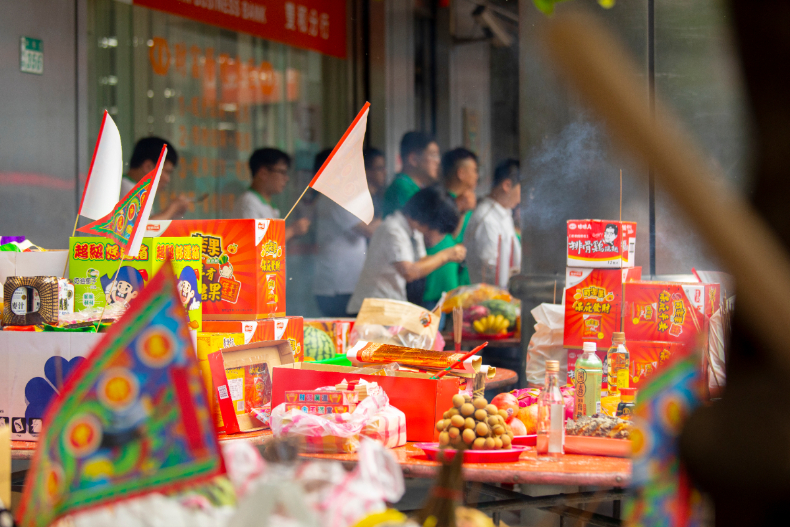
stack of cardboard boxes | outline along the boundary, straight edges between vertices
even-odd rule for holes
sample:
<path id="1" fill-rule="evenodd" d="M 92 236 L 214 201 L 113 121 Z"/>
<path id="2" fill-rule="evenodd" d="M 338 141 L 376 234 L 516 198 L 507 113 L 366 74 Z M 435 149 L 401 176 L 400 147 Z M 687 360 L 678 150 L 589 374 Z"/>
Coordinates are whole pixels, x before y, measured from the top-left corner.
<path id="1" fill-rule="evenodd" d="M 568 350 L 568 382 L 573 384 L 574 366 L 584 342 L 596 342 L 598 353 L 606 369 L 606 352 L 611 345 L 613 332 L 624 332 L 630 356 L 629 382 L 631 387 L 640 388 L 645 380 L 677 353 L 681 353 L 693 344 L 707 345 L 708 320 L 719 307 L 720 297 L 718 284 L 651 282 L 641 280 L 641 268 L 634 265 L 636 223 L 604 220 L 568 220 L 567 225 L 567 257 L 564 329 L 564 345 Z M 602 390 L 606 392 L 606 372 L 604 372 Z"/>

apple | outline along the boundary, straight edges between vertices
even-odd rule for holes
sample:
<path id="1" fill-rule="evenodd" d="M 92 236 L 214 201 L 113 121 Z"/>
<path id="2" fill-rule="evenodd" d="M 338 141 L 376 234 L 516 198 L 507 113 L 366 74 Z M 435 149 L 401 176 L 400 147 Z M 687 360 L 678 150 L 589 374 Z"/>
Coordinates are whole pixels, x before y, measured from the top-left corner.
<path id="1" fill-rule="evenodd" d="M 515 395 L 511 393 L 500 393 L 491 400 L 491 404 L 492 404 L 501 410 L 505 410 L 507 413 L 506 423 L 510 423 L 513 419 L 519 410 L 519 402 Z"/>

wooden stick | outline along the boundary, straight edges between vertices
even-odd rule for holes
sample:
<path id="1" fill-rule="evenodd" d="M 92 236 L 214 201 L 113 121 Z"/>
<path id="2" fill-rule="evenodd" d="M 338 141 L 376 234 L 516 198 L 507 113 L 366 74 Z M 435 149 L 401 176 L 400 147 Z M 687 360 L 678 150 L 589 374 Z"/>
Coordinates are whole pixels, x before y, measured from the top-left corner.
<path id="1" fill-rule="evenodd" d="M 484 342 L 484 343 L 474 348 L 474 349 L 467 353 L 457 361 L 435 376 L 434 376 L 429 379 L 440 379 L 444 376 L 450 371 L 454 368 L 459 366 L 463 364 L 463 362 L 477 353 L 488 345 L 488 342 Z"/>
<path id="2" fill-rule="evenodd" d="M 619 212 L 619 220 L 621 224 L 622 222 L 622 199 L 623 195 L 622 186 L 622 169 L 620 169 L 620 191 Z M 622 229 L 622 226 L 619 227 Z"/>
<path id="3" fill-rule="evenodd" d="M 311 187 L 308 185 L 292 207 L 288 213 L 285 217 L 284 220 L 285 221 L 293 211 L 298 204 L 301 199 L 303 198 L 307 191 Z"/>
<path id="4" fill-rule="evenodd" d="M 453 331 L 455 352 L 460 354 L 461 350 L 462 338 L 463 316 L 463 307 L 453 307 Z"/>
<path id="5" fill-rule="evenodd" d="M 702 154 L 668 109 L 657 102 L 655 116 L 651 121 L 650 110 L 644 99 L 644 87 L 637 82 L 637 70 L 623 49 L 594 18 L 576 13 L 557 17 L 548 22 L 544 38 L 551 61 L 579 91 L 583 98 L 607 124 L 609 131 L 618 142 L 653 167 L 664 188 L 677 202 L 742 286 L 738 292 L 738 301 L 746 322 L 766 345 L 777 365 L 790 373 L 790 363 L 785 326 L 790 317 L 790 262 L 784 248 L 762 218 L 745 200 L 730 189 L 721 176 L 713 178 Z"/>
<path id="6" fill-rule="evenodd" d="M 74 224 L 73 231 L 70 237 L 74 237 L 78 223 L 80 215 L 78 213 Z M 67 278 L 66 273 L 67 268 L 68 268 L 69 257 L 67 254 L 66 263 L 64 267 L 62 278 Z M 69 252 L 70 254 L 70 249 Z"/>
<path id="7" fill-rule="evenodd" d="M 557 285 L 557 281 L 555 278 L 554 285 L 553 300 L 553 304 L 556 304 L 556 295 Z"/>
<path id="8" fill-rule="evenodd" d="M 110 291 L 112 292 L 116 286 L 117 278 L 119 274 L 125 255 L 123 250 L 121 248 L 121 256 L 118 269 L 115 274 L 113 280 L 110 287 Z M 97 324 L 96 329 L 97 334 L 100 328 L 102 319 L 107 306 L 107 302 L 105 299 L 105 303 L 103 307 L 99 318 Z"/>

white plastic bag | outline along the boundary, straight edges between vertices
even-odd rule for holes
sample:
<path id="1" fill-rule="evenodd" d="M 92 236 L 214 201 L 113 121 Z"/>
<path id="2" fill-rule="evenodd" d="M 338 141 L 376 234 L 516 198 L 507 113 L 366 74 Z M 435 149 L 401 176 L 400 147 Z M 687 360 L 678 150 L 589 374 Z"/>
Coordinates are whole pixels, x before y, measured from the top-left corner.
<path id="1" fill-rule="evenodd" d="M 724 328 L 721 308 L 714 313 L 709 322 L 708 357 L 704 357 L 704 363 L 707 369 L 708 387 L 712 397 L 720 397 L 726 384 L 725 355 Z"/>
<path id="2" fill-rule="evenodd" d="M 534 308 L 531 312 L 537 323 L 534 327 L 535 331 L 530 340 L 528 347 L 526 372 L 527 380 L 530 385 L 537 385 L 542 387 L 545 381 L 545 360 L 558 360 L 560 364 L 560 379 L 567 379 L 567 352 L 563 346 L 564 318 L 564 306 L 555 304 L 544 303 Z"/>

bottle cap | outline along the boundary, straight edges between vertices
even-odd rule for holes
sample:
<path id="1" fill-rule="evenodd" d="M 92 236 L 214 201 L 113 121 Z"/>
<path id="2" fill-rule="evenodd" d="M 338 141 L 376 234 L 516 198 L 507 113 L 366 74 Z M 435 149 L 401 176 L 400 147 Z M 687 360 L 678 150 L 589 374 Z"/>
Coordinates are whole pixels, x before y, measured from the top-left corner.
<path id="1" fill-rule="evenodd" d="M 637 390 L 636 388 L 620 388 L 621 396 L 621 401 L 628 402 L 634 402 Z"/>
<path id="2" fill-rule="evenodd" d="M 597 344 L 594 342 L 583 342 L 583 352 L 596 352 L 597 350 Z"/>
<path id="3" fill-rule="evenodd" d="M 625 333 L 623 332 L 614 332 L 613 331 L 612 336 L 613 343 L 625 343 Z"/>
<path id="4" fill-rule="evenodd" d="M 559 361 L 555 360 L 547 360 L 545 364 L 547 365 L 545 367 L 547 372 L 559 372 Z"/>

